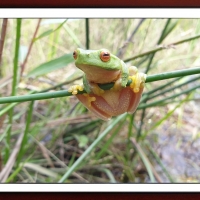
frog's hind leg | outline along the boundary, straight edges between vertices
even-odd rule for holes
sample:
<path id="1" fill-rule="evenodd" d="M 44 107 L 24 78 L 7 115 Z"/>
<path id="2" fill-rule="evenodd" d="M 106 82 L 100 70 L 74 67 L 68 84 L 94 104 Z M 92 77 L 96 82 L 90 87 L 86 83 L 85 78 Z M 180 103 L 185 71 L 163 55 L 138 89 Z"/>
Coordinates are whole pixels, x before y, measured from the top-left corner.
<path id="1" fill-rule="evenodd" d="M 76 95 L 76 96 L 85 107 L 93 113 L 99 118 L 106 121 L 110 119 L 111 119 L 112 116 L 106 112 L 104 111 L 109 110 L 111 109 L 106 107 L 108 107 L 108 105 L 103 98 L 99 97 L 95 95 L 83 94 L 81 94 Z M 104 110 L 101 109 L 104 108 Z"/>
<path id="2" fill-rule="evenodd" d="M 140 102 L 141 96 L 142 96 L 143 88 L 140 88 L 140 91 L 136 93 L 135 93 L 131 90 L 132 95 L 131 96 L 130 104 L 129 105 L 128 110 L 127 112 L 131 114 L 133 114 L 136 110 Z"/>
<path id="3" fill-rule="evenodd" d="M 118 115 L 124 113 L 128 111 L 127 109 L 129 108 L 130 102 L 132 97 L 132 93 L 133 93 L 131 89 L 128 87 L 124 88 L 124 89 L 120 91 L 119 104 L 117 108 L 118 113 L 117 113 Z"/>

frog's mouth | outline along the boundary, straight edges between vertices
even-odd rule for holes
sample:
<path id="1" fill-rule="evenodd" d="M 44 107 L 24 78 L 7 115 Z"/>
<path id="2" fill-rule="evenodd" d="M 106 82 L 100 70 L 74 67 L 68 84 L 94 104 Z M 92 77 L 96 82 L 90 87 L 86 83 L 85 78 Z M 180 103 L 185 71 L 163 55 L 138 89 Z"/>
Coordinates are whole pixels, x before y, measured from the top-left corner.
<path id="1" fill-rule="evenodd" d="M 100 67 L 91 65 L 79 64 L 75 65 L 86 74 L 87 79 L 91 82 L 105 84 L 103 83 L 108 83 L 116 81 L 119 78 L 120 74 L 120 70 L 112 70 L 104 69 Z"/>

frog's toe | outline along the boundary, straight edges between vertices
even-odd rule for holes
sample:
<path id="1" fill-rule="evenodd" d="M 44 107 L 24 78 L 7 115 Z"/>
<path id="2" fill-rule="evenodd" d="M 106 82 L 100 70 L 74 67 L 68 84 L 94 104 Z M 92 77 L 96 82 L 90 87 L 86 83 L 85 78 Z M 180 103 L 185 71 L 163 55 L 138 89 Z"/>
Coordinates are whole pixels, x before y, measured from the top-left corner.
<path id="1" fill-rule="evenodd" d="M 134 93 L 138 93 L 140 90 L 144 88 L 144 86 L 146 78 L 146 74 L 142 73 L 136 73 L 136 74 L 132 76 L 128 76 L 130 77 L 128 78 L 132 80 L 132 82 L 130 85 L 130 89 L 131 87 Z"/>
<path id="2" fill-rule="evenodd" d="M 146 74 L 142 73 L 137 73 L 134 75 L 129 77 L 132 81 L 131 85 L 130 83 L 130 88 L 132 91 L 132 93 L 130 103 L 128 110 L 128 113 L 134 113 L 137 108 L 141 98 L 144 87 L 145 82 L 146 78 Z"/>
<path id="3" fill-rule="evenodd" d="M 83 86 L 81 85 L 73 85 L 75 86 L 71 86 L 68 90 L 68 92 L 70 92 L 74 95 L 75 95 L 79 92 L 77 91 L 83 91 Z"/>

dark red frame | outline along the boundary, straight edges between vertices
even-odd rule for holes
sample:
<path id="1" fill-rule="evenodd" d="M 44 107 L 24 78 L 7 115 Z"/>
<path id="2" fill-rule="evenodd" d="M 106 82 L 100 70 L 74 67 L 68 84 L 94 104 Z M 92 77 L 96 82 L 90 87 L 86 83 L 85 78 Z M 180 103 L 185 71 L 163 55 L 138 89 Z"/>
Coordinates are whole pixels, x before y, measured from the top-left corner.
<path id="1" fill-rule="evenodd" d="M 159 199 L 166 200 L 174 200 L 172 199 L 179 200 L 184 200 L 199 199 L 200 195 L 200 194 L 194 193 L 193 194 L 187 193 L 182 194 L 180 193 L 93 193 L 81 193 L 77 192 L 71 193 L 45 193 L 39 192 L 41 193 L 0 193 L 0 198 L 3 199 L 12 199 L 17 200 L 15 199 L 24 200 L 28 199 L 31 200 L 40 200 L 38 199 L 46 200 L 44 199 L 53 200 L 63 199 L 76 200 L 94 200 L 92 199 L 99 200 L 118 200 L 116 199 L 124 200 L 128 199 L 133 200 L 161 200 Z M 80 186 L 81 188 L 81 183 Z"/>
<path id="2" fill-rule="evenodd" d="M 91 8 L 89 7 L 102 8 L 110 7 L 114 8 L 119 7 L 128 8 L 132 7 L 133 8 L 141 7 L 146 8 L 158 7 L 162 8 L 163 7 L 167 8 L 172 7 L 183 7 L 181 8 L 188 7 L 199 7 L 200 5 L 200 1 L 198 0 L 194 0 L 190 1 L 186 0 L 137 0 L 55 0 L 50 0 L 46 1 L 36 0 L 29 1 L 25 0 L 16 0 L 18 1 L 10 0 L 0 0 L 0 8 L 6 8 L 10 7 L 15 8 L 26 8 L 30 7 L 35 8 L 43 8 L 47 7 L 56 8 Z"/>

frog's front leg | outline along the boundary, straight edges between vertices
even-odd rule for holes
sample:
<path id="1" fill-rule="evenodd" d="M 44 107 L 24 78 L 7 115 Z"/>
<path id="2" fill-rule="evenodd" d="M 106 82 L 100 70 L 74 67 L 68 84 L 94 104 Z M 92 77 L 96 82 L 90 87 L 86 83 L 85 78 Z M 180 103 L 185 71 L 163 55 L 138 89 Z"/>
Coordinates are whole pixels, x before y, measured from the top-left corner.
<path id="1" fill-rule="evenodd" d="M 129 74 L 129 70 L 126 64 L 122 61 L 121 62 L 121 73 L 119 77 L 115 82 L 113 87 L 112 90 L 117 91 L 119 91 L 126 87 L 128 80 Z"/>
<path id="2" fill-rule="evenodd" d="M 86 77 L 85 73 L 83 76 L 83 84 L 85 89 L 88 94 L 92 93 L 97 95 L 100 96 L 104 93 L 104 90 L 101 89 L 98 85 L 98 84 L 90 82 L 88 80 Z"/>
<path id="3" fill-rule="evenodd" d="M 80 94 L 76 95 L 76 96 L 83 105 L 89 110 L 93 113 L 99 118 L 106 121 L 110 119 L 111 119 L 112 115 L 105 111 L 111 111 L 112 109 L 104 99 L 100 96 L 99 96 L 92 94 L 88 94 L 84 93 L 86 94 Z"/>

